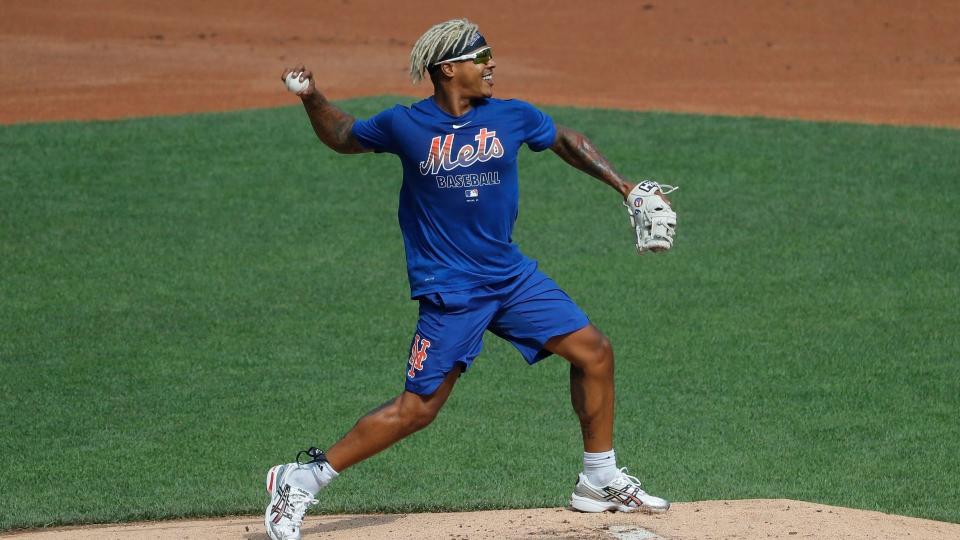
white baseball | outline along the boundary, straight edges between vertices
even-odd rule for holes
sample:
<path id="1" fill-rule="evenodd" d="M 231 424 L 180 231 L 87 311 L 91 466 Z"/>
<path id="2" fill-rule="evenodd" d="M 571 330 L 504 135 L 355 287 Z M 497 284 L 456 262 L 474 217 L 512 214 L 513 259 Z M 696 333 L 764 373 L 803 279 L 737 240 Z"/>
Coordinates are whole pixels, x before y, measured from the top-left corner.
<path id="1" fill-rule="evenodd" d="M 293 93 L 298 93 L 308 88 L 309 82 L 306 78 L 302 83 L 299 79 L 301 72 L 293 72 L 288 74 L 285 80 L 285 84 L 288 90 Z"/>

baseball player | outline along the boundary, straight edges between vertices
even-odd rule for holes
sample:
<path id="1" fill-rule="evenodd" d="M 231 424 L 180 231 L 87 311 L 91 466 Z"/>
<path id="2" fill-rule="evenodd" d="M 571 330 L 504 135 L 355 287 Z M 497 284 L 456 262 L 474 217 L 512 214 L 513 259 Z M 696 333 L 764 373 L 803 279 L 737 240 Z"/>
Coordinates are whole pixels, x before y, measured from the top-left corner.
<path id="1" fill-rule="evenodd" d="M 433 85 L 433 95 L 408 107 L 399 105 L 361 121 L 335 107 L 317 89 L 311 72 L 303 66 L 284 70 L 282 80 L 292 73 L 309 84 L 299 94 L 318 139 L 339 153 L 388 152 L 399 156 L 403 171 L 398 217 L 404 243 L 411 297 L 419 302 L 419 318 L 413 334 L 403 393 L 360 418 L 350 431 L 324 453 L 314 448 L 298 453 L 296 462 L 274 466 L 267 473 L 266 487 L 272 498 L 265 512 L 265 527 L 273 540 L 299 538 L 302 518 L 320 490 L 348 468 L 431 424 L 459 379 L 480 354 L 485 330 L 512 343 L 530 365 L 555 353 L 569 361 L 571 402 L 580 422 L 584 446 L 583 467 L 571 497 L 571 507 L 581 511 L 666 512 L 670 502 L 645 492 L 636 478 L 617 466 L 613 443 L 614 403 L 614 356 L 610 343 L 569 296 L 511 241 L 518 210 L 518 153 L 524 143 L 535 152 L 551 149 L 565 161 L 620 192 L 637 231 L 639 250 L 661 251 L 672 246 L 675 217 L 658 184 L 648 181 L 636 185 L 624 179 L 581 133 L 555 124 L 549 116 L 524 101 L 493 99 L 496 65 L 491 47 L 474 23 L 458 18 L 435 25 L 419 38 L 410 54 L 410 75 L 415 83 L 428 76 Z"/>

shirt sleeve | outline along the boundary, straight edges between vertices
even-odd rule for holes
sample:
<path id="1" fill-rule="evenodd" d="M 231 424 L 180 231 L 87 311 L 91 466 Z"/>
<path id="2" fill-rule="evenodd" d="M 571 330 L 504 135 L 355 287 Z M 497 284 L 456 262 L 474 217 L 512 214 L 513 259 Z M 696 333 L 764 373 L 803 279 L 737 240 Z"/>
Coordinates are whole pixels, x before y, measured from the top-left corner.
<path id="1" fill-rule="evenodd" d="M 383 152 L 396 153 L 394 143 L 393 128 L 393 121 L 396 108 L 391 108 L 383 111 L 368 119 L 360 119 L 356 120 L 352 127 L 352 134 L 359 141 L 361 145 L 376 152 Z"/>
<path id="2" fill-rule="evenodd" d="M 545 150 L 551 147 L 555 141 L 557 132 L 556 127 L 551 117 L 530 104 L 522 101 L 522 113 L 524 120 L 525 137 L 524 141 L 532 151 L 539 152 Z"/>

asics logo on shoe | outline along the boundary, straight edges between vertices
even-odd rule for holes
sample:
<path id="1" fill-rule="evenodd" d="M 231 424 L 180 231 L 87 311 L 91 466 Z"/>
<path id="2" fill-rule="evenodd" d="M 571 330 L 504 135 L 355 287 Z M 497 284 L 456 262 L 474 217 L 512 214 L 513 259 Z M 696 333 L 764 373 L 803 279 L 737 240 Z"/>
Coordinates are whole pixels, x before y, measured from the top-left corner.
<path id="1" fill-rule="evenodd" d="M 603 489 L 607 494 L 605 498 L 611 501 L 615 501 L 628 506 L 642 506 L 643 504 L 637 496 L 640 488 L 634 487 L 623 490 L 608 486 Z"/>
<path id="2" fill-rule="evenodd" d="M 278 524 L 282 517 L 290 518 L 291 514 L 287 511 L 290 486 L 285 484 L 278 494 L 279 498 L 276 503 L 272 506 L 271 511 L 274 516 L 272 519 L 273 523 Z"/>

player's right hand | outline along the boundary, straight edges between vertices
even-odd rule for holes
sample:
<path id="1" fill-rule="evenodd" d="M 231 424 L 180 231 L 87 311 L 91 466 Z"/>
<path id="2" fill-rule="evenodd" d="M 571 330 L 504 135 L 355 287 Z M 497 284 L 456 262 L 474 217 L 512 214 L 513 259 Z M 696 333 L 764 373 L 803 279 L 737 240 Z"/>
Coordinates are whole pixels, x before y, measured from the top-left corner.
<path id="1" fill-rule="evenodd" d="M 308 82 L 307 87 L 296 95 L 302 98 L 305 98 L 317 92 L 313 76 L 311 71 L 305 68 L 304 64 L 301 64 L 293 68 L 285 68 L 281 76 L 281 81 L 285 84 L 287 76 L 291 73 L 300 73 L 300 79 Z"/>

